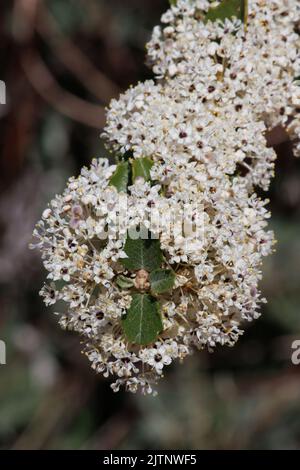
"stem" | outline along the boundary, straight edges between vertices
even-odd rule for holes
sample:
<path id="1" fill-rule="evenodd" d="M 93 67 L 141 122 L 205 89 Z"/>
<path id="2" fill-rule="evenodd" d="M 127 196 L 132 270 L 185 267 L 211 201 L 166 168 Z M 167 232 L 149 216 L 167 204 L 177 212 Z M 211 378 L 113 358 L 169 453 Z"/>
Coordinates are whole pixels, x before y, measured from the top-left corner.
<path id="1" fill-rule="evenodd" d="M 248 14 L 249 4 L 248 0 L 244 0 L 244 17 L 245 31 L 247 31 L 248 21 Z"/>

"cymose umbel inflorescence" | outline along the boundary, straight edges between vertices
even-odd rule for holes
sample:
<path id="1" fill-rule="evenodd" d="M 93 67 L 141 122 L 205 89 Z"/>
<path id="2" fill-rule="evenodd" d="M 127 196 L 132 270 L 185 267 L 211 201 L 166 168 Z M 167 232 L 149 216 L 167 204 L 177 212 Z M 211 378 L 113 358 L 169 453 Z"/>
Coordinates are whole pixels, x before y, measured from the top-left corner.
<path id="1" fill-rule="evenodd" d="M 110 106 L 103 136 L 117 159 L 116 166 L 103 159 L 94 160 L 90 168 L 84 168 L 78 178 L 71 178 L 63 195 L 56 197 L 45 211 L 34 233 L 37 247 L 41 250 L 49 281 L 40 292 L 48 306 L 62 300 L 67 304 L 66 312 L 58 314 L 61 327 L 80 333 L 84 343 L 84 351 L 96 371 L 116 378 L 111 388 L 116 391 L 123 385 L 131 392 L 154 393 L 153 386 L 163 374 L 164 367 L 191 354 L 196 349 L 213 349 L 218 345 L 233 346 L 243 331 L 243 324 L 258 317 L 262 298 L 258 288 L 262 258 L 273 251 L 273 233 L 267 230 L 267 202 L 256 195 L 257 187 L 267 191 L 274 169 L 275 151 L 267 145 L 266 133 L 280 124 L 294 141 L 295 154 L 300 154 L 300 86 L 299 30 L 300 6 L 298 0 L 227 0 L 212 2 L 204 0 L 175 0 L 162 18 L 163 26 L 155 27 L 148 48 L 148 60 L 156 78 L 131 88 Z"/>

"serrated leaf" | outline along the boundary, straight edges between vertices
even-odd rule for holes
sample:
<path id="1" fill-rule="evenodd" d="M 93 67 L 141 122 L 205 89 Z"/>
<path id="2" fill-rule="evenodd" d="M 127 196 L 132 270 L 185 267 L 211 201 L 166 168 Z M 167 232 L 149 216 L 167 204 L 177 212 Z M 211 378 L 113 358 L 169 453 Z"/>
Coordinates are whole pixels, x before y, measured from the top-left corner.
<path id="1" fill-rule="evenodd" d="M 131 304 L 126 314 L 121 320 L 123 331 L 128 341 L 135 344 L 144 345 L 144 346 L 155 341 L 160 333 L 163 329 L 163 326 L 158 304 L 156 300 L 152 296 L 145 294 L 141 294 L 133 294 Z"/>
<path id="2" fill-rule="evenodd" d="M 129 163 L 126 161 L 118 164 L 116 169 L 113 175 L 111 176 L 110 181 L 110 185 L 114 186 L 118 191 L 119 192 L 127 192 L 127 189 L 129 181 Z"/>
<path id="3" fill-rule="evenodd" d="M 156 270 L 151 272 L 150 277 L 151 289 L 153 293 L 160 294 L 169 291 L 173 288 L 175 281 L 175 274 L 172 270 L 168 269 L 158 269 Z"/>
<path id="4" fill-rule="evenodd" d="M 247 8 L 248 0 L 224 0 L 216 7 L 210 8 L 207 13 L 205 19 L 206 23 L 209 20 L 213 22 L 217 20 L 225 21 L 225 19 L 230 19 L 233 17 L 235 17 L 243 21 L 244 21 L 247 15 Z"/>
<path id="5" fill-rule="evenodd" d="M 131 239 L 128 233 L 126 242 L 124 248 L 125 253 L 127 254 L 128 258 L 122 258 L 121 262 L 127 269 L 131 270 L 135 270 L 144 269 L 150 272 L 160 267 L 163 260 L 163 255 L 160 246 L 159 240 L 152 239 L 150 238 L 146 239 L 138 238 L 137 240 Z M 151 235 L 149 232 L 149 238 Z"/>
<path id="6" fill-rule="evenodd" d="M 134 280 L 126 277 L 127 276 L 119 275 L 116 280 L 116 284 L 122 289 L 128 289 L 134 286 Z"/>
<path id="7" fill-rule="evenodd" d="M 132 175 L 133 183 L 137 177 L 143 177 L 145 181 L 147 181 L 151 180 L 151 176 L 150 172 L 153 165 L 153 161 L 150 158 L 146 157 L 141 157 L 143 158 L 135 159 L 132 163 Z"/>

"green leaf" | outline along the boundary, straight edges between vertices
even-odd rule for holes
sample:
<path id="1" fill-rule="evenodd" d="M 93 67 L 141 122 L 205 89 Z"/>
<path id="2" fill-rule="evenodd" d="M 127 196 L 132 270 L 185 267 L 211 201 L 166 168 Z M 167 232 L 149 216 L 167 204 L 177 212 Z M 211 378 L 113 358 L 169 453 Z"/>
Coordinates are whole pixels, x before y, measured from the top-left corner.
<path id="1" fill-rule="evenodd" d="M 143 177 L 145 181 L 147 181 L 151 180 L 151 176 L 150 172 L 153 165 L 153 161 L 149 158 L 145 157 L 137 159 L 135 159 L 132 163 L 132 175 L 133 183 L 137 177 Z"/>
<path id="2" fill-rule="evenodd" d="M 153 293 L 160 294 L 170 290 L 173 288 L 175 281 L 175 274 L 172 270 L 158 269 L 152 272 L 151 271 L 150 277 L 151 289 Z"/>
<path id="3" fill-rule="evenodd" d="M 133 294 L 132 298 L 132 302 L 126 314 L 122 319 L 122 325 L 125 336 L 132 343 L 142 345 L 146 345 L 155 341 L 160 333 L 163 329 L 162 319 L 161 318 L 157 301 L 152 296 L 145 294 Z"/>
<path id="4" fill-rule="evenodd" d="M 128 233 L 126 242 L 124 248 L 125 253 L 127 254 L 128 258 L 122 258 L 121 262 L 127 269 L 131 270 L 135 270 L 144 269 L 150 272 L 160 267 L 163 260 L 163 255 L 160 246 L 159 240 L 154 240 L 150 238 L 146 239 L 138 238 L 137 240 L 131 239 Z M 149 232 L 149 238 L 151 235 Z"/>
<path id="5" fill-rule="evenodd" d="M 213 22 L 219 20 L 223 21 L 230 18 L 235 17 L 243 21 L 245 20 L 247 16 L 248 5 L 248 0 L 224 0 L 216 7 L 210 8 L 207 13 L 205 19 L 206 23 L 209 20 Z"/>
<path id="6" fill-rule="evenodd" d="M 126 162 L 122 162 L 118 164 L 116 169 L 113 175 L 111 176 L 110 181 L 110 185 L 114 186 L 118 191 L 119 192 L 127 192 L 127 189 L 129 181 L 129 164 L 126 160 Z"/>
<path id="7" fill-rule="evenodd" d="M 176 5 L 177 4 L 177 0 L 169 0 L 170 5 Z"/>
<path id="8" fill-rule="evenodd" d="M 119 275 L 116 280 L 116 284 L 122 289 L 128 289 L 134 286 L 134 280 L 129 278 L 122 275 Z"/>

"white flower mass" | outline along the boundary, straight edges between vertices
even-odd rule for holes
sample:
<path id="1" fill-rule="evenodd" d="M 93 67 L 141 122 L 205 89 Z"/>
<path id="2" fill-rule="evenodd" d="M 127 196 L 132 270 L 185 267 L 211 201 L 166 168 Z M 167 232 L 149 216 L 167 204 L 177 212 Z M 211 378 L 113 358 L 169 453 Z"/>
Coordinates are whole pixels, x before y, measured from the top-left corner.
<path id="1" fill-rule="evenodd" d="M 107 124 L 103 134 L 109 149 L 121 159 L 130 153 L 130 161 L 148 156 L 152 161 L 151 182 L 138 177 L 129 186 L 126 198 L 126 216 L 121 227 L 117 226 L 122 198 L 110 180 L 116 169 L 104 159 L 93 160 L 90 169 L 84 168 L 79 178 L 71 178 L 63 195 L 56 197 L 45 211 L 34 233 L 48 273 L 48 282 L 40 292 L 48 306 L 62 300 L 67 304 L 67 309 L 58 314 L 61 327 L 80 333 L 84 346 L 84 351 L 94 369 L 106 377 L 114 376 L 113 390 L 118 391 L 121 385 L 131 392 L 155 393 L 155 385 L 167 366 L 177 359 L 181 361 L 195 350 L 207 348 L 211 351 L 218 345 L 233 346 L 243 332 L 244 324 L 259 317 L 262 299 L 258 286 L 261 276 L 262 258 L 273 251 L 274 240 L 272 232 L 267 230 L 268 202 L 257 195 L 257 190 L 267 190 L 274 172 L 275 151 L 267 145 L 266 134 L 280 124 L 294 143 L 295 155 L 300 154 L 300 82 L 300 38 L 299 33 L 300 5 L 298 0 L 250 0 L 247 25 L 236 19 L 211 22 L 202 21 L 203 15 L 213 4 L 205 0 L 179 0 L 162 17 L 162 26 L 155 27 L 148 47 L 148 61 L 156 78 L 131 88 L 117 100 L 112 101 L 107 114 Z M 124 247 L 128 230 L 139 225 L 145 225 L 153 208 L 158 211 L 160 223 L 151 227 L 151 232 L 158 238 L 163 255 L 162 268 L 171 268 L 175 274 L 175 282 L 171 290 L 157 295 L 163 328 L 154 342 L 144 345 L 129 342 L 122 328 L 122 319 L 130 306 L 132 290 L 148 285 L 148 272 L 129 271 L 122 262 L 127 256 Z M 169 216 L 171 207 L 176 213 L 196 204 L 203 210 L 204 237 L 198 241 L 192 234 L 186 239 L 167 227 L 175 221 Z M 135 287 L 119 287 L 117 280 L 124 276 Z"/>

